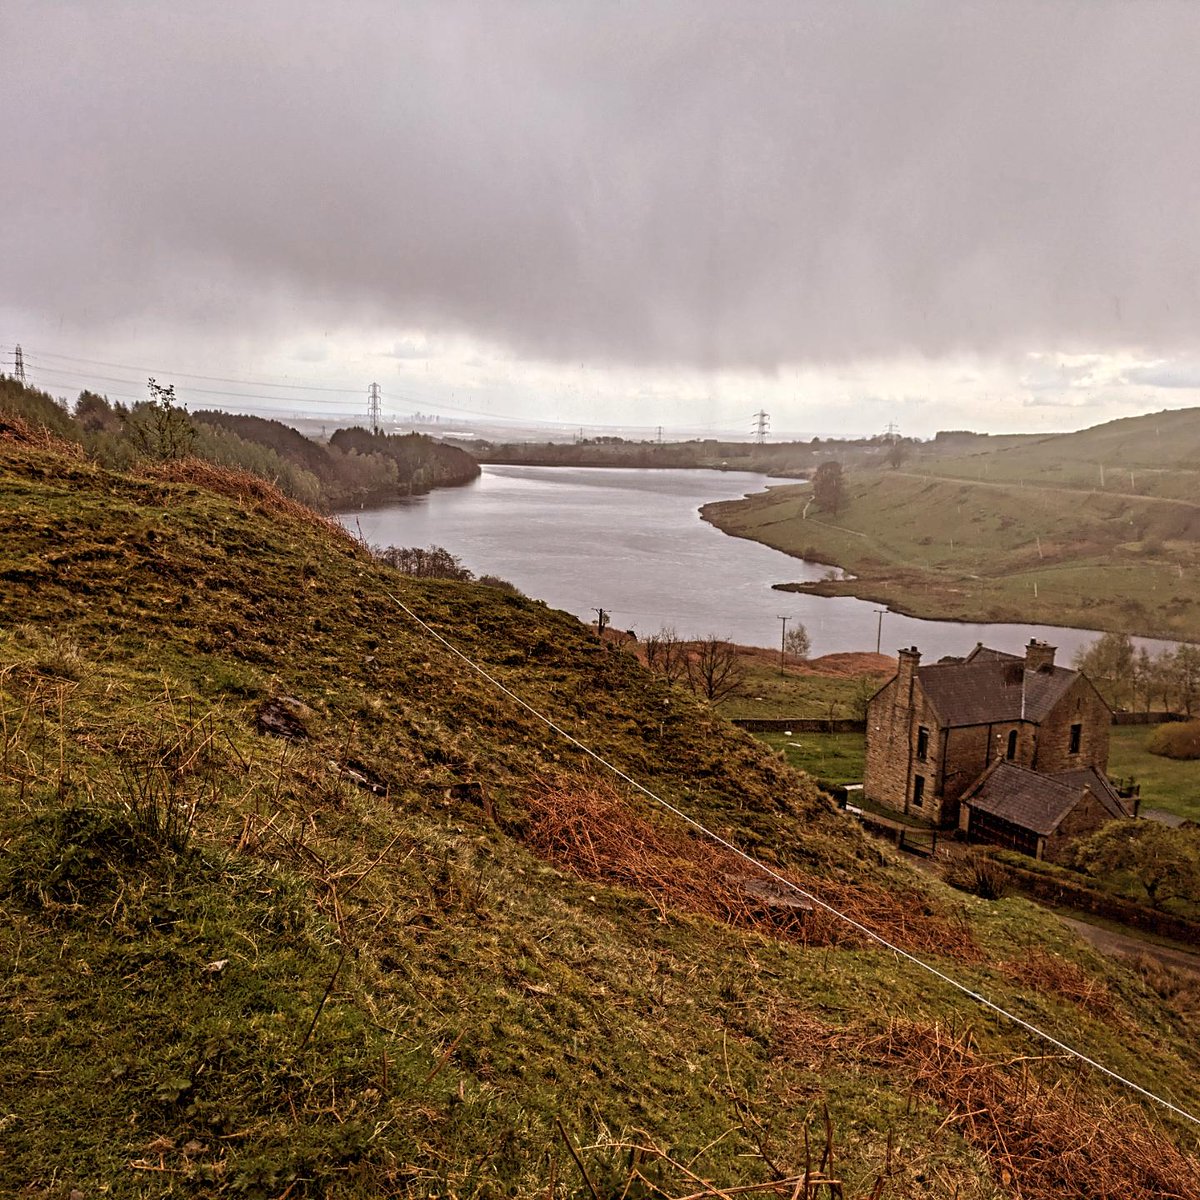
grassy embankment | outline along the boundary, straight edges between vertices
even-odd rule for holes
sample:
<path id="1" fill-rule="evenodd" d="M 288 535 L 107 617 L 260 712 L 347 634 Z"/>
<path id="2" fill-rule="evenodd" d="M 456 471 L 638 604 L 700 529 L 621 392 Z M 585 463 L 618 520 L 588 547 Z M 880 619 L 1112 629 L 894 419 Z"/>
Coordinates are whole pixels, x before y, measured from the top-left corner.
<path id="1" fill-rule="evenodd" d="M 837 1143 L 831 1169 L 851 1194 L 972 1198 L 1097 1195 L 1117 1171 L 1123 1196 L 1195 1195 L 1195 1132 L 1130 1107 L 1098 1076 L 1046 1058 L 1029 1070 L 1000 1064 L 1042 1049 L 915 970 L 820 917 L 773 909 L 740 890 L 735 867 L 628 793 L 608 789 L 587 761 L 455 659 L 392 604 L 390 592 L 509 685 L 659 792 L 1017 1011 L 1194 1111 L 1200 1104 L 1200 1056 L 1190 1019 L 1132 972 L 1100 961 L 1050 917 L 1016 898 L 990 904 L 949 892 L 897 863 L 833 814 L 808 781 L 678 690 L 673 693 L 564 613 L 467 584 L 403 579 L 325 523 L 261 486 L 204 468 L 170 467 L 149 475 L 109 474 L 65 449 L 0 435 L 0 744 L 0 995 L 1 1191 L 7 1194 L 318 1196 L 680 1195 L 700 1191 L 695 1174 L 731 1187 L 801 1173 L 826 1147 L 825 1105 Z M 309 736 L 286 742 L 254 730 L 259 703 L 283 692 L 304 701 Z"/>
<path id="2" fill-rule="evenodd" d="M 734 693 L 718 703 L 719 711 L 728 718 L 765 718 L 798 717 L 814 719 L 862 719 L 865 701 L 896 671 L 896 659 L 872 653 L 844 653 L 827 655 L 815 660 L 800 662 L 789 655 L 781 668 L 779 652 L 756 647 L 738 647 L 739 658 L 744 674 L 743 681 Z"/>
<path id="3" fill-rule="evenodd" d="M 1195 497 L 1194 449 L 1200 445 L 1200 409 L 1117 422 L 1079 433 L 969 456 L 910 461 L 901 470 L 855 470 L 847 473 L 846 502 L 836 515 L 810 507 L 808 486 L 774 488 L 766 495 L 708 505 L 703 514 L 724 531 L 763 542 L 787 553 L 846 567 L 857 579 L 795 586 L 796 590 L 861 596 L 917 616 L 955 620 L 1032 622 L 1106 629 L 1186 640 L 1200 640 L 1200 503 Z"/>

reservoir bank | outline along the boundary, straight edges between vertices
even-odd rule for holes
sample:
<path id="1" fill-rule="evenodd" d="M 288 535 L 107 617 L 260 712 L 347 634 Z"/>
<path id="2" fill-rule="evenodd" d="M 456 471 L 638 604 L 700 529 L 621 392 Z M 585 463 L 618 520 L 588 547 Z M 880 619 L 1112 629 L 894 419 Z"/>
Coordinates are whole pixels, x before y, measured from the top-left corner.
<path id="1" fill-rule="evenodd" d="M 892 655 L 901 647 L 916 645 L 927 661 L 966 653 L 979 642 L 1015 653 L 1033 637 L 1057 645 L 1061 664 L 1099 637 L 1096 631 L 1039 625 L 947 622 L 907 617 L 854 597 L 824 597 L 771 590 L 774 583 L 819 581 L 831 569 L 722 532 L 700 518 L 701 505 L 760 491 L 773 482 L 763 475 L 709 470 L 486 466 L 476 481 L 383 506 L 338 514 L 337 520 L 375 546 L 444 546 L 474 572 L 506 578 L 530 596 L 591 622 L 603 607 L 613 627 L 645 635 L 670 625 L 682 637 L 720 636 L 745 645 L 778 646 L 783 617 L 808 629 L 814 655 L 876 649 Z M 1136 639 L 1152 649 L 1167 643 Z"/>

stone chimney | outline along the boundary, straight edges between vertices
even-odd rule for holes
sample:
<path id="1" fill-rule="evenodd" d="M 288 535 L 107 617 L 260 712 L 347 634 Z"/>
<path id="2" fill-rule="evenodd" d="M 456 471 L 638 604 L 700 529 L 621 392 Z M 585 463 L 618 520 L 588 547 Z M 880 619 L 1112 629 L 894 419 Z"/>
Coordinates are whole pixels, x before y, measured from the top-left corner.
<path id="1" fill-rule="evenodd" d="M 912 699 L 914 682 L 921 655 L 918 649 L 914 647 L 898 650 L 898 656 L 899 664 L 897 677 L 896 702 L 908 706 Z"/>
<path id="2" fill-rule="evenodd" d="M 1049 669 L 1053 668 L 1056 651 L 1056 647 L 1031 638 L 1026 648 L 1025 655 L 1025 671 L 1037 671 L 1044 668 Z"/>

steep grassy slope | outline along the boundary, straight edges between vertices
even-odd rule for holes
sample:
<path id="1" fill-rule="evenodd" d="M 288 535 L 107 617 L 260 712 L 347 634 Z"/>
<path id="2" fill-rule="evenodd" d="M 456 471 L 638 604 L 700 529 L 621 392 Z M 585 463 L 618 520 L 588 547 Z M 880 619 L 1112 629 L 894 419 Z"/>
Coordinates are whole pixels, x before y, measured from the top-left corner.
<path id="1" fill-rule="evenodd" d="M 624 789 L 430 638 L 392 602 L 395 596 L 488 670 L 640 780 L 939 964 L 1183 1105 L 1200 1106 L 1194 1027 L 1124 969 L 1098 983 L 1099 964 L 1052 919 L 1017 900 L 992 905 L 948 892 L 889 859 L 840 820 L 803 776 L 559 612 L 482 588 L 401 578 L 323 522 L 255 483 L 186 463 L 149 478 L 110 474 L 13 426 L 0 442 L 0 1021 L 0 1193 L 57 1196 L 669 1195 L 701 1194 L 697 1175 L 733 1188 L 823 1168 L 853 1195 L 976 1197 L 1104 1194 L 1193 1195 L 1195 1135 L 1130 1108 L 1099 1077 L 1054 1060 L 996 1065 L 1043 1049 L 824 915 L 783 908 L 746 885 L 741 867 Z M 255 730 L 262 701 L 291 695 L 310 736 L 287 740 Z"/>

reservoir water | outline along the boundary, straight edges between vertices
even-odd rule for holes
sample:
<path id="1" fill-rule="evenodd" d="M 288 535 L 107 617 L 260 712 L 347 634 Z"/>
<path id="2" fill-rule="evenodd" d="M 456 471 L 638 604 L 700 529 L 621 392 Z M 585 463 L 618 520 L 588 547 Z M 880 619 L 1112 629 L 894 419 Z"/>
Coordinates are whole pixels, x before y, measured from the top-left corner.
<path id="1" fill-rule="evenodd" d="M 754 542 L 725 535 L 698 516 L 701 504 L 760 491 L 773 482 L 757 474 L 713 471 L 486 466 L 474 484 L 434 492 L 384 507 L 340 514 L 338 520 L 376 546 L 444 546 L 477 574 L 494 574 L 512 582 L 528 595 L 589 621 L 600 606 L 611 615 L 611 626 L 644 635 L 670 625 L 683 637 L 721 636 L 748 645 L 779 646 L 782 615 L 808 628 L 814 657 L 833 652 L 874 650 L 880 629 L 879 605 L 849 597 L 819 597 L 771 590 L 774 582 L 820 580 L 830 568 L 797 559 Z M 882 617 L 880 648 L 890 655 L 902 646 L 917 645 L 926 661 L 969 651 L 978 642 L 1016 653 L 1032 636 L 1059 646 L 1058 662 L 1068 664 L 1076 650 L 1099 636 L 1093 631 L 1032 625 L 973 624 L 920 620 L 886 611 Z"/>

